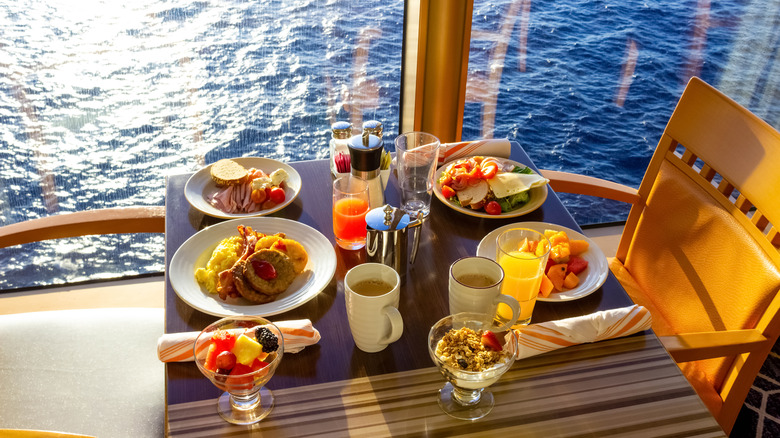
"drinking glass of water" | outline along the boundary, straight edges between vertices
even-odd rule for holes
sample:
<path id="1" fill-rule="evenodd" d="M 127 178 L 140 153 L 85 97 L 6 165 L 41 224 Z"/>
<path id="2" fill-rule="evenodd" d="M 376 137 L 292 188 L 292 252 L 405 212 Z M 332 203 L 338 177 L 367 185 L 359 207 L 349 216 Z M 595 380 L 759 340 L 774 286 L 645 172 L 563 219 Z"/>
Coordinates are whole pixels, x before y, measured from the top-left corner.
<path id="1" fill-rule="evenodd" d="M 401 208 L 412 217 L 416 217 L 417 213 L 421 211 L 425 216 L 429 215 L 433 189 L 433 180 L 438 158 L 440 142 L 438 138 L 430 134 L 422 132 L 409 132 L 399 135 L 395 140 L 396 164 L 399 186 L 401 190 Z"/>

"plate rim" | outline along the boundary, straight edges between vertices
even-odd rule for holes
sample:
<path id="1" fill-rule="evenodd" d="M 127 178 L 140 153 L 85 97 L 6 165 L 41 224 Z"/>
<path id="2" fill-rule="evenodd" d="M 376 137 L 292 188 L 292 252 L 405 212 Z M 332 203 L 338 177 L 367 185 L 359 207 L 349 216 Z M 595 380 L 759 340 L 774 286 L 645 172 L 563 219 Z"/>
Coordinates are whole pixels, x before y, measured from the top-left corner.
<path id="1" fill-rule="evenodd" d="M 573 233 L 577 239 L 581 238 L 589 242 L 589 250 L 595 249 L 597 258 L 603 262 L 603 269 L 597 273 L 596 282 L 590 288 L 579 291 L 574 296 L 567 296 L 566 293 L 571 291 L 558 292 L 548 297 L 538 297 L 536 301 L 547 302 L 562 302 L 571 301 L 583 298 L 591 294 L 600 288 L 605 282 L 608 276 L 609 269 L 607 259 L 600 247 L 591 239 L 586 236 L 582 233 L 562 225 L 552 223 L 533 221 L 513 223 L 498 227 L 490 232 L 481 239 L 477 247 L 476 255 L 479 256 L 480 249 L 490 236 L 494 236 L 502 230 L 520 227 L 530 228 L 542 232 L 545 230 L 539 228 L 555 229 L 569 233 Z M 482 255 L 491 259 L 495 259 L 495 255 Z"/>
<path id="2" fill-rule="evenodd" d="M 175 252 L 168 267 L 167 276 L 175 293 L 181 300 L 194 309 L 213 316 L 224 317 L 239 315 L 264 316 L 271 316 L 294 309 L 304 304 L 319 294 L 333 279 L 337 266 L 336 254 L 332 244 L 321 232 L 306 224 L 286 218 L 268 217 L 251 217 L 225 221 L 205 228 L 190 236 Z M 302 234 L 312 237 L 331 250 L 321 259 L 327 262 L 321 266 L 322 275 L 318 277 L 315 271 L 313 278 L 313 283 L 304 285 L 301 290 L 285 298 L 297 296 L 295 300 L 280 306 L 278 301 L 262 304 L 243 305 L 223 303 L 217 297 L 214 301 L 221 310 L 203 305 L 196 300 L 191 299 L 188 293 L 195 293 L 183 290 L 179 291 L 192 284 L 182 284 L 177 278 L 185 278 L 174 274 L 174 269 L 181 265 L 186 268 L 181 260 L 188 261 L 187 256 L 181 255 L 188 251 L 193 254 L 195 259 L 199 258 L 209 248 L 204 248 L 199 251 L 195 248 L 189 247 L 209 233 L 214 233 L 242 224 L 256 228 L 266 226 L 266 224 L 283 223 L 288 227 L 299 228 Z M 192 271 L 191 277 L 195 284 L 204 298 L 211 296 L 194 279 L 194 272 L 196 268 L 194 264 L 188 268 Z M 214 241 L 215 248 L 219 241 Z"/>
<path id="3" fill-rule="evenodd" d="M 504 219 L 518 217 L 533 212 L 542 206 L 548 197 L 548 183 L 543 186 L 530 189 L 533 200 L 522 207 L 507 213 L 502 213 L 498 215 L 493 215 L 468 208 L 456 206 L 447 200 L 443 195 L 439 186 L 438 181 L 446 166 L 456 160 L 451 160 L 441 165 L 435 172 L 434 177 L 433 191 L 436 197 L 444 204 L 455 211 L 471 216 L 475 217 L 491 219 Z M 470 156 L 459 157 L 457 160 L 467 159 L 471 157 L 478 156 L 489 158 L 494 158 L 507 161 L 516 165 L 520 165 L 530 168 L 537 176 L 543 176 L 526 164 L 508 158 L 485 155 L 468 155 Z"/>
<path id="4" fill-rule="evenodd" d="M 266 216 L 284 208 L 294 201 L 300 193 L 302 186 L 302 180 L 299 173 L 287 163 L 270 158 L 260 157 L 236 157 L 231 159 L 245 167 L 261 167 L 250 162 L 268 162 L 270 167 L 283 168 L 288 174 L 291 180 L 295 180 L 295 184 L 287 184 L 291 191 L 286 190 L 287 197 L 284 202 L 270 209 L 249 213 L 232 214 L 223 212 L 208 203 L 203 195 L 203 191 L 211 181 L 210 170 L 212 163 L 200 169 L 190 176 L 185 184 L 184 191 L 185 198 L 192 207 L 209 216 L 224 219 L 235 219 Z"/>

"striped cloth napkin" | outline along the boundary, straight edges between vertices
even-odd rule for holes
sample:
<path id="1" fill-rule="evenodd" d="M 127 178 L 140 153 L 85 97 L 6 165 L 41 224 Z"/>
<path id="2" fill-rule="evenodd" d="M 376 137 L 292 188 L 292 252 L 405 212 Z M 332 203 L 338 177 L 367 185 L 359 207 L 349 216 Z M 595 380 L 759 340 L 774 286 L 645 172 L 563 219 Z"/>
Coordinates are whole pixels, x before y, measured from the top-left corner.
<path id="1" fill-rule="evenodd" d="M 508 139 L 487 139 L 482 140 L 452 143 L 447 143 L 441 144 L 439 149 L 438 164 L 440 165 L 458 158 L 474 155 L 478 155 L 505 158 L 509 158 L 511 151 L 511 146 Z"/>
<path id="2" fill-rule="evenodd" d="M 646 308 L 636 305 L 629 307 L 596 312 L 588 315 L 560 320 L 528 325 L 515 331 L 518 336 L 519 344 L 517 359 L 526 358 L 561 348 L 584 343 L 590 343 L 617 337 L 627 336 L 650 328 L 652 320 L 650 313 Z"/>
<path id="3" fill-rule="evenodd" d="M 157 350 L 159 360 L 163 362 L 181 362 L 194 360 L 193 347 L 196 339 L 200 332 L 183 332 L 177 333 L 165 334 L 158 339 Z M 274 322 L 284 336 L 284 353 L 296 353 L 302 350 L 307 346 L 316 344 L 321 338 L 319 331 L 314 328 L 309 319 Z M 203 349 L 209 344 L 204 343 Z"/>

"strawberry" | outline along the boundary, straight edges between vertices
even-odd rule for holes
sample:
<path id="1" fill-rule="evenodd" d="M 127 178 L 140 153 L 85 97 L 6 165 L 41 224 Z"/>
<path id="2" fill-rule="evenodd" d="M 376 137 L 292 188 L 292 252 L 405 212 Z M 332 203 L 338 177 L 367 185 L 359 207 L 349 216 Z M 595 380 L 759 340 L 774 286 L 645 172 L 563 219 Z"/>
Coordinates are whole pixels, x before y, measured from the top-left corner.
<path id="1" fill-rule="evenodd" d="M 498 339 L 495 334 L 491 331 L 485 331 L 482 335 L 481 342 L 482 340 L 482 344 L 491 349 L 497 351 L 502 351 L 502 347 Z"/>

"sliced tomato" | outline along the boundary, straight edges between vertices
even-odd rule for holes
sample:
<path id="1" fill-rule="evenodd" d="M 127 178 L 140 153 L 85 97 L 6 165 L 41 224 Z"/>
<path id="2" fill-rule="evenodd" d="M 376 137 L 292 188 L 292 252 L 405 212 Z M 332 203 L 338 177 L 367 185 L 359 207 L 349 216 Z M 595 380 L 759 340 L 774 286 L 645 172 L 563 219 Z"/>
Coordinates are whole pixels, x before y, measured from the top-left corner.
<path id="1" fill-rule="evenodd" d="M 442 185 L 441 189 L 442 193 L 442 194 L 445 198 L 449 199 L 456 195 L 456 194 L 455 190 L 451 187 L 447 185 Z"/>
<path id="2" fill-rule="evenodd" d="M 496 201 L 491 201 L 485 205 L 484 209 L 486 213 L 493 215 L 497 215 L 501 214 L 502 210 L 500 204 Z"/>
<path id="3" fill-rule="evenodd" d="M 480 168 L 476 165 L 467 175 L 467 180 L 469 184 L 474 184 L 479 181 L 482 177 Z"/>
<path id="4" fill-rule="evenodd" d="M 481 174 L 483 179 L 491 179 L 495 176 L 498 171 L 498 168 L 495 162 L 490 161 L 485 163 L 481 167 Z"/>

